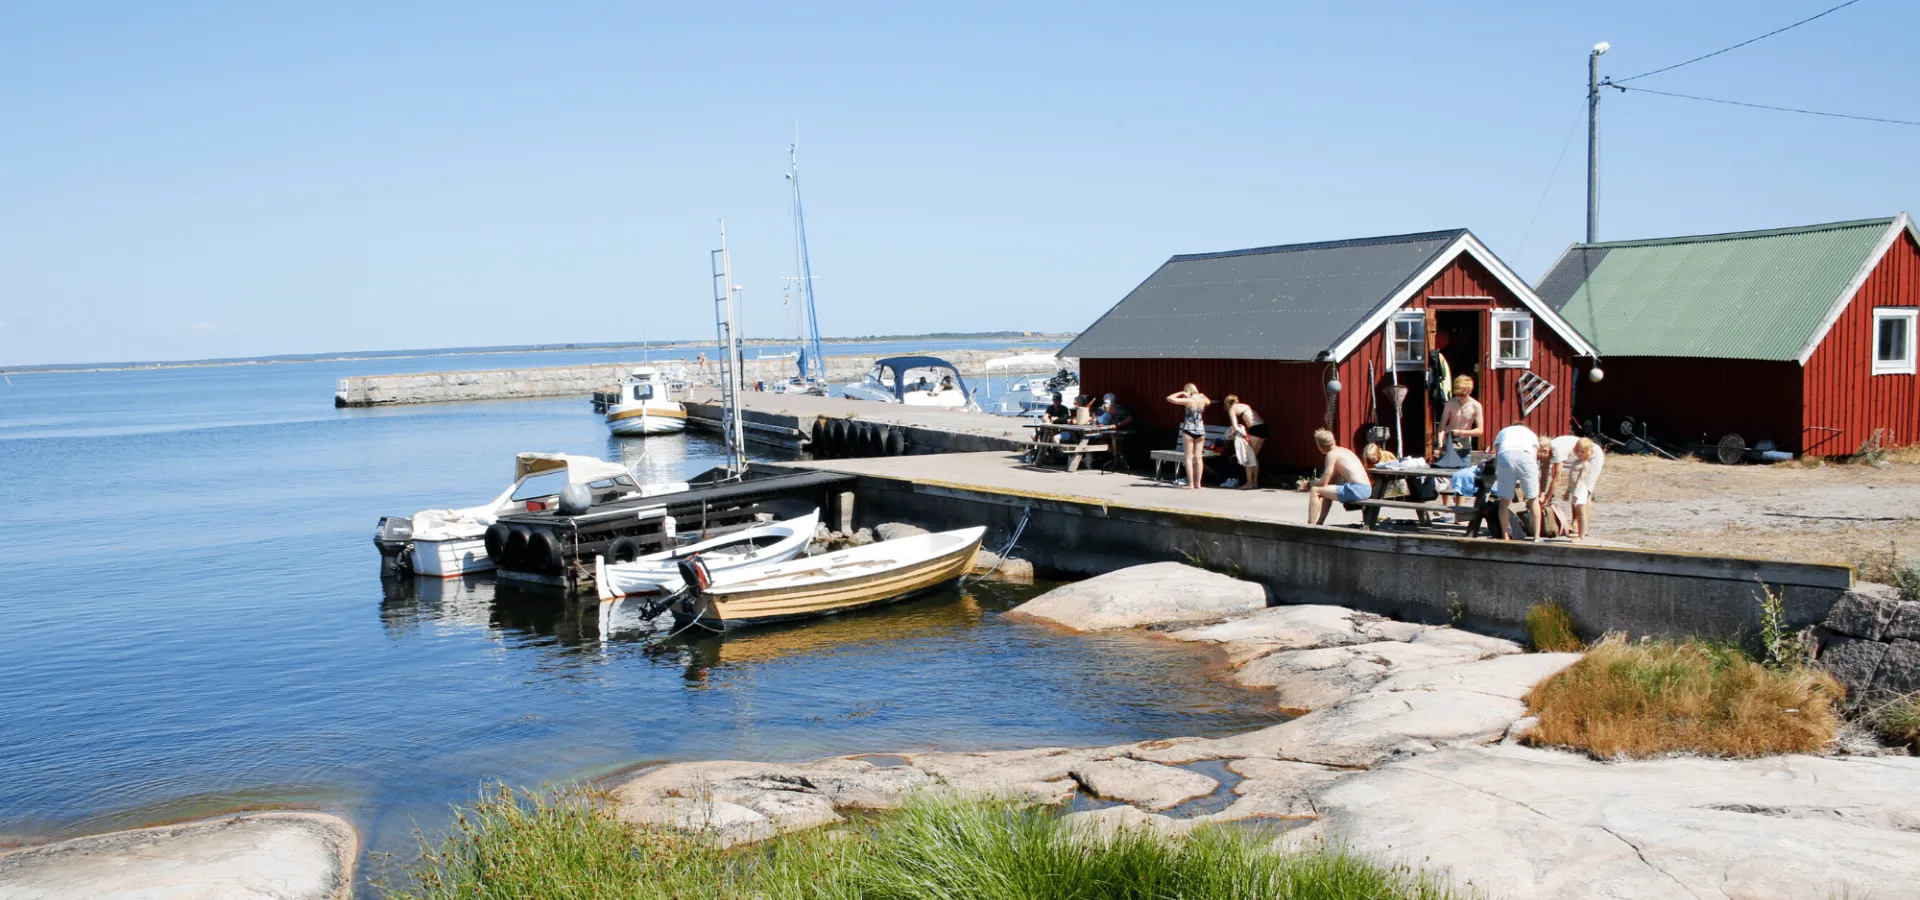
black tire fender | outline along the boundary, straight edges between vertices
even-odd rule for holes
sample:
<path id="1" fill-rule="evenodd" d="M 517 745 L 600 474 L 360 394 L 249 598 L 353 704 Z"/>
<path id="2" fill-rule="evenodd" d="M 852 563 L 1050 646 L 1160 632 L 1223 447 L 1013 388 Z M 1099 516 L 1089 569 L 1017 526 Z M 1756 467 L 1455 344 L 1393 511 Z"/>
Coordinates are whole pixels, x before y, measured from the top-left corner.
<path id="1" fill-rule="evenodd" d="M 488 527 L 484 535 L 484 542 L 489 558 L 497 562 L 504 557 L 504 546 L 511 528 L 503 523 L 497 522 Z"/>
<path id="2" fill-rule="evenodd" d="M 501 557 L 495 563 L 511 568 L 522 568 L 532 535 L 531 530 L 525 526 L 511 526 L 503 543 Z"/>
<path id="3" fill-rule="evenodd" d="M 526 552 L 526 559 L 532 571 L 543 573 L 557 573 L 563 570 L 564 558 L 560 541 L 552 532 L 543 530 L 531 533 Z"/>
<path id="4" fill-rule="evenodd" d="M 636 538 L 629 535 L 614 539 L 609 545 L 605 553 L 608 563 L 625 563 L 634 561 L 641 555 L 642 543 Z"/>

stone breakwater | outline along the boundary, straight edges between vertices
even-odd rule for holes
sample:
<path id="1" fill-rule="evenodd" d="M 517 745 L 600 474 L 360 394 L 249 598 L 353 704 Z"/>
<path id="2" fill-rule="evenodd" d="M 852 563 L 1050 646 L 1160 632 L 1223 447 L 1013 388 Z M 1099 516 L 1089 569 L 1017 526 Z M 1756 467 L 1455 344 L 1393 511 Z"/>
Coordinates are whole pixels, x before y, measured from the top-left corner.
<path id="1" fill-rule="evenodd" d="M 336 407 L 357 407 L 478 400 L 581 396 L 617 385 L 634 366 L 684 366 L 697 381 L 701 380 L 693 355 L 682 358 L 659 358 L 621 363 L 555 367 L 524 368 L 349 377 L 338 380 L 334 402 Z M 1008 356 L 1049 351 L 1028 349 L 947 351 L 940 354 L 969 378 L 983 376 L 987 360 Z M 838 384 L 859 380 L 874 363 L 876 356 L 827 356 L 828 382 Z M 750 350 L 741 374 L 748 385 L 792 376 L 793 360 L 756 360 Z M 1027 374 L 1044 371 L 1051 367 L 1029 365 L 1008 371 Z M 710 368 L 706 379 L 717 378 Z M 1006 373 L 996 368 L 995 377 Z"/>
<path id="2" fill-rule="evenodd" d="M 1275 843 L 1292 849 L 1326 841 L 1439 872 L 1469 889 L 1500 897 L 1683 898 L 1699 897 L 1901 896 L 1920 881 L 1920 758 L 1789 756 L 1743 761 L 1685 758 L 1611 763 L 1521 744 L 1531 725 L 1524 698 L 1533 686 L 1579 659 L 1575 654 L 1524 653 L 1515 643 L 1442 626 L 1416 625 L 1333 606 L 1267 606 L 1261 588 L 1174 562 L 1127 568 L 1047 593 L 1009 614 L 1080 632 L 1143 627 L 1173 640 L 1217 645 L 1226 661 L 1225 678 L 1275 688 L 1277 705 L 1303 714 L 1255 732 L 1216 738 L 1186 737 L 1091 748 L 1050 747 L 974 753 L 918 752 L 838 757 L 801 763 L 701 762 L 658 767 L 614 789 L 621 816 L 631 822 L 705 832 L 730 846 L 844 821 L 851 811 L 893 808 L 917 791 L 963 791 L 1060 804 L 1079 795 L 1087 808 L 1066 817 L 1095 832 L 1142 828 L 1173 837 L 1207 822 L 1262 821 L 1280 826 Z"/>
<path id="3" fill-rule="evenodd" d="M 1824 622 L 1819 662 L 1846 686 L 1850 700 L 1865 702 L 1920 691 L 1920 601 L 1907 600 L 1891 587 L 1863 583 L 1837 601 Z"/>

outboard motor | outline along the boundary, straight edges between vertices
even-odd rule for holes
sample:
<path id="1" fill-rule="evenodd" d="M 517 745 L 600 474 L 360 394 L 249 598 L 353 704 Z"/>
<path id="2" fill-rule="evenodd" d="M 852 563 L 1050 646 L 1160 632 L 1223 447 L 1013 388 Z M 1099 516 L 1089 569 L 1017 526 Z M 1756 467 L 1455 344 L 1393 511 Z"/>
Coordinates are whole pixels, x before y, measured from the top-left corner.
<path id="1" fill-rule="evenodd" d="M 403 575 L 411 571 L 411 559 L 412 529 L 410 517 L 386 516 L 379 520 L 373 542 L 381 556 L 381 573 L 383 577 Z"/>
<path id="2" fill-rule="evenodd" d="M 698 554 L 680 559 L 677 564 L 678 572 L 684 584 L 684 590 L 695 594 L 705 592 L 712 584 L 710 571 L 702 558 Z"/>
<path id="3" fill-rule="evenodd" d="M 587 485 L 578 483 L 569 483 L 559 492 L 557 508 L 559 515 L 574 516 L 583 514 L 590 509 L 592 502 L 592 491 Z"/>

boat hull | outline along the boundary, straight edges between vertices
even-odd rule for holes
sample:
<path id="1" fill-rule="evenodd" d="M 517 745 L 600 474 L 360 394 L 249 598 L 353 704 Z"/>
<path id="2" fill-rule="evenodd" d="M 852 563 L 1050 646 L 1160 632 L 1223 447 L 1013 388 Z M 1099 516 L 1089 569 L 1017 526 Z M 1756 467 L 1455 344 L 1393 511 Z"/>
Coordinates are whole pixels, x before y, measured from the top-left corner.
<path id="1" fill-rule="evenodd" d="M 677 628 L 696 622 L 705 627 L 729 630 L 834 615 L 893 603 L 944 585 L 966 573 L 979 549 L 979 538 L 944 554 L 911 566 L 802 587 L 728 590 L 684 598 L 671 607 Z"/>
<path id="2" fill-rule="evenodd" d="M 488 554 L 483 536 L 438 540 L 414 539 L 411 552 L 413 572 L 417 575 L 444 578 L 457 577 L 464 574 L 495 569 L 495 564 Z"/>
<path id="3" fill-rule="evenodd" d="M 678 433 L 685 430 L 687 423 L 686 412 L 652 407 L 634 410 L 618 411 L 609 414 L 605 419 L 611 434 L 618 436 L 646 436 Z"/>

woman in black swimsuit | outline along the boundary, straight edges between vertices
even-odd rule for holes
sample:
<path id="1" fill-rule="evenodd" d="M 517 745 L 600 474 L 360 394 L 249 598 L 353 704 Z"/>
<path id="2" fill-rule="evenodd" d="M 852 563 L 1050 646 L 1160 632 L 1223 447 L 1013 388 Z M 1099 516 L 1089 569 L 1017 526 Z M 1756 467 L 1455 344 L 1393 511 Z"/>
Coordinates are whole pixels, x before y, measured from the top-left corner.
<path id="1" fill-rule="evenodd" d="M 1253 489 L 1259 487 L 1259 453 L 1269 433 L 1267 424 L 1253 409 L 1234 394 L 1228 394 L 1224 401 L 1229 421 L 1237 436 L 1246 442 L 1248 450 L 1242 464 L 1246 472 L 1245 483 L 1241 485 L 1241 489 Z"/>

